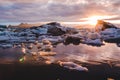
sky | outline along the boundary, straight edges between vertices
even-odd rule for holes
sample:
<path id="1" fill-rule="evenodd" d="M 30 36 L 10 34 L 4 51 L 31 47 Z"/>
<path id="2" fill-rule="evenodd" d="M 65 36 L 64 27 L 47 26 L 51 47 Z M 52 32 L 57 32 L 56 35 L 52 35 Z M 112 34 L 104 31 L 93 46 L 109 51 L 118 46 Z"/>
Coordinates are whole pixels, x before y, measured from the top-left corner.
<path id="1" fill-rule="evenodd" d="M 32 22 L 30 23 L 39 22 L 49 22 L 53 21 L 64 22 L 85 22 L 87 18 L 98 15 L 102 16 L 106 16 L 109 18 L 103 18 L 106 20 L 110 21 L 114 23 L 119 23 L 120 21 L 120 0 L 0 0 L 0 24 L 16 23 L 25 22 Z M 114 17 L 111 17 L 112 16 Z"/>

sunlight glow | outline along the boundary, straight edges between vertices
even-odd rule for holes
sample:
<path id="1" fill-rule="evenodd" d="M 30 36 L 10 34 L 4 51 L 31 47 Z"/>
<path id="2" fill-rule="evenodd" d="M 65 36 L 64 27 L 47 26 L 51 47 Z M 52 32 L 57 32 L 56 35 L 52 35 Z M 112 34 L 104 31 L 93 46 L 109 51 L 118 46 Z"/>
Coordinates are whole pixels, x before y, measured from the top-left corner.
<path id="1" fill-rule="evenodd" d="M 103 18 L 100 16 L 93 16 L 88 18 L 88 23 L 92 25 L 96 25 L 97 24 L 97 20 L 101 20 Z"/>
<path id="2" fill-rule="evenodd" d="M 113 18 L 118 17 L 116 15 L 110 16 L 100 16 L 94 15 L 96 16 L 91 16 L 87 18 L 83 18 L 79 20 L 85 20 L 88 24 L 92 25 L 96 25 L 98 20 L 110 19 Z"/>

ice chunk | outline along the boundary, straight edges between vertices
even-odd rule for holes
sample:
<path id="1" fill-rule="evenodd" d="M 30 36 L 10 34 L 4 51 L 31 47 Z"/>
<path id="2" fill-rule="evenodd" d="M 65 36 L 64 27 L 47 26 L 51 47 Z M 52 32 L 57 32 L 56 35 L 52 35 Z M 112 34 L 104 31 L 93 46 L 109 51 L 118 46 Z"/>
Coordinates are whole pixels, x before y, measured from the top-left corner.
<path id="1" fill-rule="evenodd" d="M 83 43 L 87 44 L 96 45 L 103 45 L 103 41 L 102 43 L 101 39 L 97 39 L 93 40 L 92 39 L 88 39 Z"/>
<path id="2" fill-rule="evenodd" d="M 91 32 L 93 33 L 89 32 L 87 36 L 87 38 L 94 39 L 100 39 L 101 38 L 100 34 L 99 34 L 96 32 Z"/>
<path id="3" fill-rule="evenodd" d="M 41 51 L 38 53 L 42 56 L 52 56 L 56 55 L 56 52 L 47 52 Z"/>
<path id="4" fill-rule="evenodd" d="M 37 52 L 30 52 L 30 54 L 32 54 L 34 56 L 38 55 L 37 54 Z"/>
<path id="5" fill-rule="evenodd" d="M 0 41 L 8 41 L 10 38 L 8 36 L 4 35 L 5 36 L 0 36 Z"/>
<path id="6" fill-rule="evenodd" d="M 106 30 L 102 31 L 101 32 L 102 35 L 106 35 L 115 34 L 115 33 L 117 29 L 113 28 L 107 28 L 109 29 L 104 29 Z"/>
<path id="7" fill-rule="evenodd" d="M 85 67 L 81 67 L 83 66 L 77 64 L 73 62 L 66 62 L 58 61 L 59 65 L 72 70 L 84 71 L 88 71 L 89 70 Z"/>
<path id="8" fill-rule="evenodd" d="M 54 48 L 53 47 L 52 45 L 43 45 L 41 48 L 41 50 L 46 51 L 50 51 Z"/>
<path id="9" fill-rule="evenodd" d="M 23 54 L 27 53 L 26 52 L 26 50 L 23 46 L 22 49 Z"/>
<path id="10" fill-rule="evenodd" d="M 48 40 L 46 39 L 43 39 L 42 42 L 44 45 L 48 45 L 52 43 Z"/>
<path id="11" fill-rule="evenodd" d="M 1 48 L 12 48 L 14 46 L 11 44 L 5 44 L 1 46 L 3 47 Z"/>

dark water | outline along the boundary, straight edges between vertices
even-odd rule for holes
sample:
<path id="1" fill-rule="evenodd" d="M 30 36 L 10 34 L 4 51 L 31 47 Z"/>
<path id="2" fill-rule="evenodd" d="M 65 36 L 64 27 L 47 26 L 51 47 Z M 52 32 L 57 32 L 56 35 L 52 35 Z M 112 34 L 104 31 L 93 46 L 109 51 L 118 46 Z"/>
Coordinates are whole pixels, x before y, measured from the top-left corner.
<path id="1" fill-rule="evenodd" d="M 20 48 L 10 48 L 4 49 L 0 48 L 0 64 L 11 64 L 19 61 L 19 58 L 22 57 L 22 52 Z"/>
<path id="2" fill-rule="evenodd" d="M 29 65 L 25 64 L 27 65 L 15 64 L 14 65 L 8 64 L 10 65 L 6 64 L 8 65 L 0 65 L 0 80 L 107 80 L 108 78 L 112 78 L 116 80 L 119 80 L 120 79 L 119 74 L 120 76 L 119 70 L 120 72 L 120 69 L 116 67 L 116 69 L 114 66 L 114 68 L 110 68 L 109 65 L 105 64 L 100 66 L 89 66 L 90 71 L 88 72 L 82 72 L 69 70 L 64 68 L 57 65 L 40 65 L 42 66 L 36 65 Z M 112 71 L 110 70 L 112 69 Z"/>
<path id="3" fill-rule="evenodd" d="M 53 49 L 53 52 L 56 52 L 57 54 L 58 55 L 49 57 L 53 63 L 53 64 L 48 65 L 32 64 L 31 60 L 29 63 L 20 63 L 19 60 L 23 55 L 21 49 L 17 48 L 1 49 L 0 50 L 0 80 L 111 80 L 108 78 L 112 78 L 114 80 L 120 80 L 120 58 L 119 60 L 120 54 L 120 48 L 115 44 L 110 44 L 106 43 L 106 45 L 99 47 L 95 47 L 82 44 L 78 45 L 78 46 L 70 44 L 71 45 L 66 45 L 60 44 L 56 46 L 57 47 Z M 88 72 L 72 70 L 67 69 L 60 66 L 55 63 L 58 61 L 70 61 L 86 67 L 90 70 Z M 28 58 L 28 57 L 26 59 L 30 60 Z"/>

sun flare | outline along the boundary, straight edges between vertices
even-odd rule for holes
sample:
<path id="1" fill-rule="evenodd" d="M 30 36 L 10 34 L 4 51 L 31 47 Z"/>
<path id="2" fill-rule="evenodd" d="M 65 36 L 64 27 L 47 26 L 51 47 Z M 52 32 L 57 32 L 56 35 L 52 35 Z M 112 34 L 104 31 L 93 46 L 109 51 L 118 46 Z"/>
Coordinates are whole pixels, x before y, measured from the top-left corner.
<path id="1" fill-rule="evenodd" d="M 98 20 L 102 20 L 109 19 L 117 17 L 117 15 L 110 15 L 112 16 L 108 15 L 95 15 L 91 16 L 88 16 L 90 17 L 79 19 L 81 20 L 85 20 L 86 23 L 94 26 L 95 25 L 96 25 Z"/>
<path id="2" fill-rule="evenodd" d="M 88 23 L 91 25 L 96 25 L 98 20 L 102 19 L 102 17 L 100 16 L 93 16 L 88 18 Z"/>

